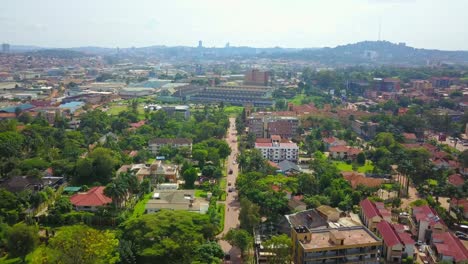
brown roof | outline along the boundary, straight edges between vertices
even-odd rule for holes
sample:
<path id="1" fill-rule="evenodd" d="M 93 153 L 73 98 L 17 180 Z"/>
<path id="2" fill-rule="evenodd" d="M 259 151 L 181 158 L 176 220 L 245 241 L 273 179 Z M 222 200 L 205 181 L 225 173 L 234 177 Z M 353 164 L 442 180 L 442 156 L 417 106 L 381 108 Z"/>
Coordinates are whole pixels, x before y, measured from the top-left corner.
<path id="1" fill-rule="evenodd" d="M 369 187 L 378 187 L 386 181 L 382 179 L 381 179 L 366 177 L 363 174 L 354 172 L 342 172 L 343 177 L 349 182 L 352 187 L 352 188 L 356 188 L 357 186 L 361 185 Z"/>

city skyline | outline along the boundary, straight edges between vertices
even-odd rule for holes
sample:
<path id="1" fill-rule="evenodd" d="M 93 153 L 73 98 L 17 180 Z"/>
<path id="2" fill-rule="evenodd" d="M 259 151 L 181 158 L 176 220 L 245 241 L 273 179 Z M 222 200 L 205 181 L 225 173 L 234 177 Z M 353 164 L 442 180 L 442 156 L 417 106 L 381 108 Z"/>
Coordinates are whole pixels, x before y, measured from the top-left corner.
<path id="1" fill-rule="evenodd" d="M 21 0 L 3 3 L 0 12 L 0 41 L 14 45 L 31 45 L 54 48 L 67 48 L 84 46 L 115 47 L 140 47 L 157 45 L 176 46 L 197 46 L 200 39 L 205 47 L 223 47 L 229 42 L 231 46 L 302 48 L 330 47 L 367 40 L 387 40 L 393 42 L 404 42 L 411 46 L 419 48 L 450 50 L 467 50 L 468 32 L 467 22 L 463 21 L 463 11 L 468 9 L 468 2 L 461 0 L 453 0 L 448 5 L 445 1 L 437 0 L 424 1 L 420 0 L 358 0 L 342 1 L 338 0 L 326 1 L 322 0 L 312 1 L 297 0 L 288 2 L 259 0 L 252 3 L 244 0 L 232 2 L 207 0 L 195 1 L 182 0 L 169 2 L 141 0 L 132 2 L 103 0 L 96 3 L 88 0 L 78 2 L 51 0 L 40 1 Z"/>

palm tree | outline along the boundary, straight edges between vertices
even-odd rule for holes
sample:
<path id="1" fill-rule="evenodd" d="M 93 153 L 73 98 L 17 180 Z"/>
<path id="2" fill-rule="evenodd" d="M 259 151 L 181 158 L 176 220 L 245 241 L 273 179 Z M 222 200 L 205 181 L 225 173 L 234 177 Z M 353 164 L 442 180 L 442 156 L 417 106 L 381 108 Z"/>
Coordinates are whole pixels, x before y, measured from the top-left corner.
<path id="1" fill-rule="evenodd" d="M 123 197 L 124 197 L 126 192 L 122 185 L 120 181 L 117 180 L 111 183 L 110 183 L 105 187 L 104 192 L 105 195 L 111 198 L 114 205 L 117 208 L 121 206 L 121 201 Z"/>

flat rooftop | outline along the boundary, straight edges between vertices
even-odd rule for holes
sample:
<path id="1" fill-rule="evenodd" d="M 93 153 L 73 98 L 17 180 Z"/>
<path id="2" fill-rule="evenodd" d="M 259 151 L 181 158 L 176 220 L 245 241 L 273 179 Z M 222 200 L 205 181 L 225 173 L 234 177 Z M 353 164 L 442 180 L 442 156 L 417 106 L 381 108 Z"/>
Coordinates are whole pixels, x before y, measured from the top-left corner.
<path id="1" fill-rule="evenodd" d="M 381 240 L 365 228 L 361 226 L 362 227 L 340 228 L 336 229 L 314 230 L 310 232 L 311 236 L 311 240 L 301 243 L 304 249 L 326 249 L 332 247 L 342 247 L 357 246 L 361 245 L 363 246 L 374 243 L 379 244 L 381 243 Z M 335 233 L 335 236 L 343 239 L 343 245 L 336 245 L 331 241 L 330 236 L 332 232 Z"/>

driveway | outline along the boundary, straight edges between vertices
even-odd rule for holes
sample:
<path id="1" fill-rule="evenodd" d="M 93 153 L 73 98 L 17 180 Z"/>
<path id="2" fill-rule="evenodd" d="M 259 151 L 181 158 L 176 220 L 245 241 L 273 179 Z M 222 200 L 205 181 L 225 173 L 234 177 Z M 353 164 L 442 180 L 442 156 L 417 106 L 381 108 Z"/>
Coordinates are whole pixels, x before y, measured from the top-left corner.
<path id="1" fill-rule="evenodd" d="M 230 229 L 239 227 L 239 215 L 240 205 L 237 199 L 237 190 L 233 190 L 232 192 L 228 192 L 230 187 L 235 187 L 235 183 L 238 175 L 238 166 L 236 162 L 236 158 L 238 153 L 237 138 L 237 132 L 235 122 L 235 118 L 229 118 L 230 124 L 226 138 L 226 140 L 231 149 L 231 153 L 227 160 L 227 181 L 228 183 L 226 189 L 227 194 L 225 204 L 225 218 L 224 229 L 222 233 L 218 237 L 220 238 L 226 234 Z M 222 248 L 224 252 L 229 252 L 231 257 L 231 261 L 227 261 L 224 263 L 236 263 L 234 264 L 242 263 L 240 256 L 240 250 L 237 248 L 232 246 L 227 242 L 223 240 L 219 240 L 219 243 Z M 232 174 L 228 174 L 230 169 L 232 169 Z M 231 183 L 231 186 L 228 184 Z"/>

